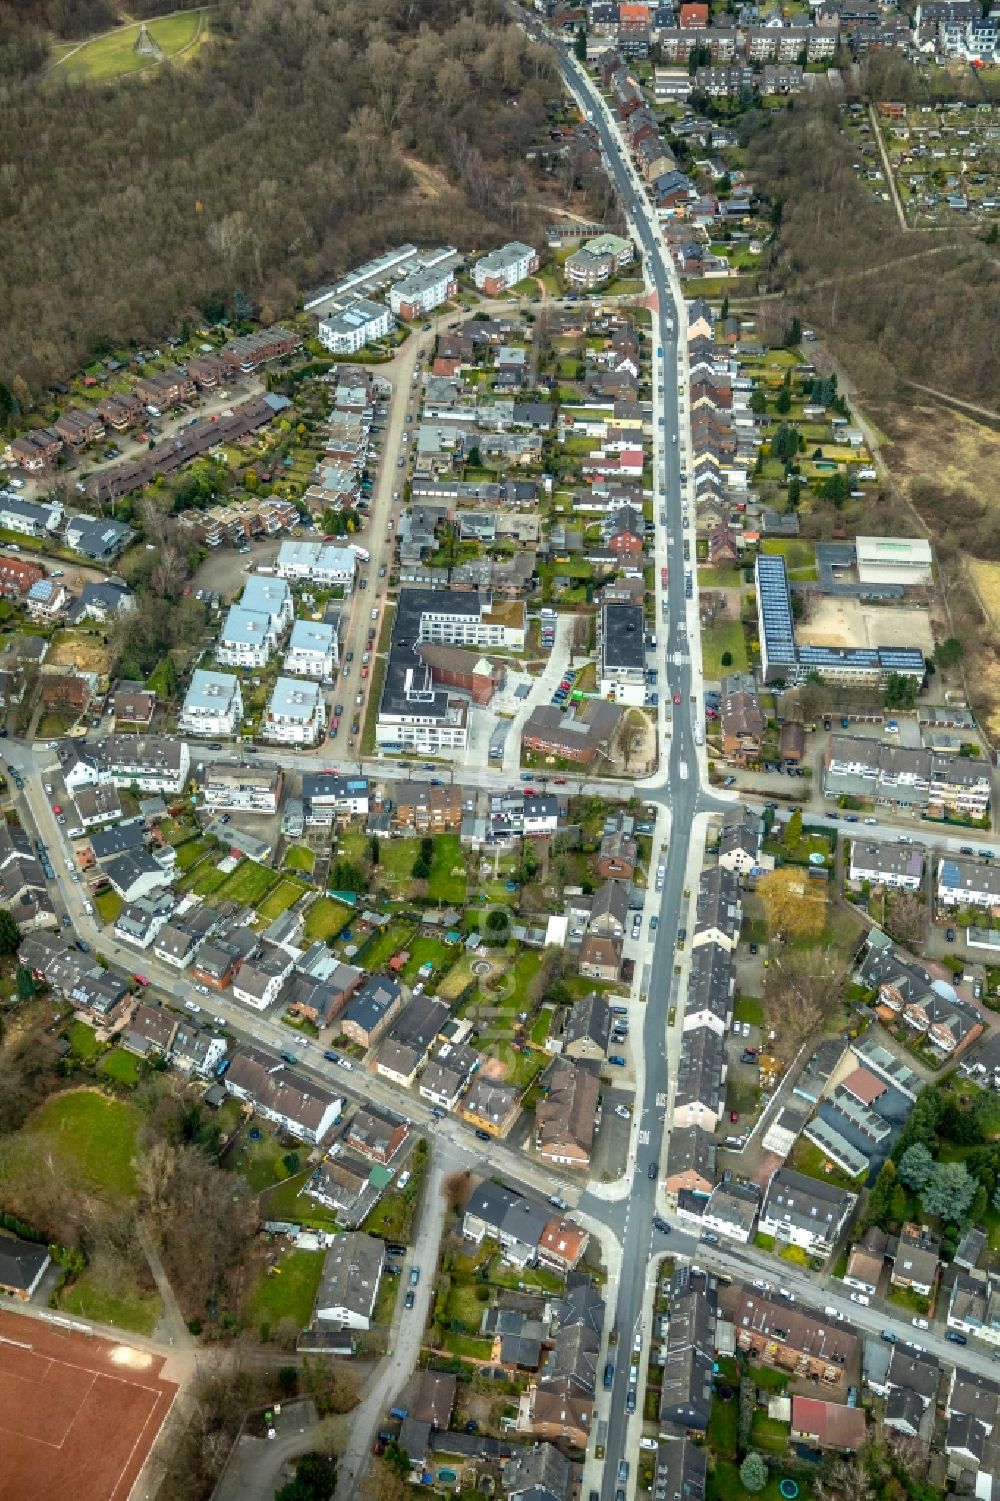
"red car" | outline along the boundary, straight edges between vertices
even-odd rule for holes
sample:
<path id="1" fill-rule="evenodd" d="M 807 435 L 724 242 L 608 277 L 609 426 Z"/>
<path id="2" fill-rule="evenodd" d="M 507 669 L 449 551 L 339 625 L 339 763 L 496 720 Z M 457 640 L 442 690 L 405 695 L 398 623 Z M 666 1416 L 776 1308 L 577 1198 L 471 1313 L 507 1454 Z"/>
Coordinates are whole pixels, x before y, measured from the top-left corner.
<path id="1" fill-rule="evenodd" d="M 673 704 L 678 705 L 682 702 L 680 693 L 676 692 L 673 695 Z"/>
<path id="2" fill-rule="evenodd" d="M 57 804 L 52 804 L 52 811 L 56 816 L 60 816 L 63 811 L 61 806 Z"/>
<path id="3" fill-rule="evenodd" d="M 734 1123 L 739 1121 L 739 1113 L 736 1111 L 730 1111 L 730 1121 Z"/>
<path id="4" fill-rule="evenodd" d="M 139 985 L 144 987 L 150 984 L 149 978 L 137 973 L 133 977 L 134 979 Z"/>
<path id="5" fill-rule="evenodd" d="M 530 787 L 524 788 L 524 796 L 528 797 L 536 795 L 536 790 Z"/>
<path id="6" fill-rule="evenodd" d="M 668 583 L 668 567 L 664 565 L 661 569 L 661 584 L 665 587 Z"/>
<path id="7" fill-rule="evenodd" d="M 556 776 L 554 780 L 555 785 L 567 785 L 567 778 L 563 776 Z"/>

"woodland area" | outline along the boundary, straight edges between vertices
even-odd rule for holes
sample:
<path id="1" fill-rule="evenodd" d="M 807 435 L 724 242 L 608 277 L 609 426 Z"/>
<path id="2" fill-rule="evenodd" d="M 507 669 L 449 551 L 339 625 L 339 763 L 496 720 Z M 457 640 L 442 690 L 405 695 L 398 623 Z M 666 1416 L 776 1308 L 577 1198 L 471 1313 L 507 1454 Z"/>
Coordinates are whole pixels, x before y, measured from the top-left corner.
<path id="1" fill-rule="evenodd" d="M 777 113 L 748 115 L 745 125 L 748 167 L 755 183 L 771 197 L 779 230 L 766 276 L 767 289 L 787 291 L 790 306 L 822 327 L 824 335 L 866 397 L 891 395 L 901 378 L 922 381 L 960 397 L 994 406 L 1000 397 L 1000 351 L 995 336 L 1000 309 L 997 249 L 968 233 L 902 233 L 891 208 L 866 192 L 852 169 L 853 149 L 840 130 L 834 101 L 805 103 Z"/>
<path id="2" fill-rule="evenodd" d="M 214 37 L 193 62 L 108 88 L 10 78 L 0 88 L 0 256 L 5 272 L 5 316 L 0 329 L 0 381 L 22 377 L 33 394 L 96 351 L 162 336 L 189 318 L 215 318 L 232 311 L 237 291 L 254 303 L 264 322 L 288 313 L 302 292 L 394 242 L 445 239 L 466 249 L 538 231 L 525 155 L 559 86 L 547 56 L 506 20 L 495 0 L 223 0 L 213 14 Z M 33 0 L 27 5 L 0 4 L 0 49 L 40 35 L 28 22 L 100 23 L 101 0 Z"/>

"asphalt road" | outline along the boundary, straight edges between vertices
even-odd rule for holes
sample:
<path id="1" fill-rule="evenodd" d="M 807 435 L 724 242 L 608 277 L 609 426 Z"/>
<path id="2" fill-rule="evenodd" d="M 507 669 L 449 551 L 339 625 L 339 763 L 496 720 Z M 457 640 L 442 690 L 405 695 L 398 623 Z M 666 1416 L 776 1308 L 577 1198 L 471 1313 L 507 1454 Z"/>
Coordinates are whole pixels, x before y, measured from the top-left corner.
<path id="1" fill-rule="evenodd" d="M 670 734 L 661 739 L 664 785 L 647 794 L 670 804 L 672 836 L 667 850 L 657 933 L 652 955 L 652 981 L 643 1017 L 642 1048 L 645 1060 L 642 1097 L 635 1102 L 641 1122 L 628 1197 L 614 1212 L 621 1241 L 620 1273 L 613 1321 L 618 1337 L 615 1377 L 607 1412 L 606 1456 L 601 1479 L 602 1496 L 612 1501 L 616 1490 L 618 1459 L 635 1455 L 642 1410 L 641 1390 L 637 1392 L 635 1416 L 628 1414 L 628 1394 L 634 1370 L 627 1357 L 640 1325 L 647 1270 L 658 1236 L 651 1225 L 657 1206 L 659 1163 L 666 1153 L 669 1088 L 666 1043 L 676 941 L 685 906 L 684 892 L 695 815 L 699 808 L 700 762 L 693 729 L 702 713 L 701 679 L 694 673 L 688 641 L 697 637 L 696 616 L 690 632 L 684 591 L 683 514 L 680 460 L 687 443 L 678 402 L 678 384 L 685 372 L 678 344 L 683 308 L 648 200 L 635 189 L 622 141 L 610 113 L 591 79 L 557 46 L 557 61 L 566 83 L 598 130 L 606 165 L 642 251 L 648 281 L 657 296 L 652 328 L 654 351 L 654 513 L 657 517 L 655 586 L 657 594 L 656 627 L 664 710 L 672 719 Z M 665 613 L 661 569 L 668 568 Z M 667 526 L 658 524 L 661 510 Z"/>

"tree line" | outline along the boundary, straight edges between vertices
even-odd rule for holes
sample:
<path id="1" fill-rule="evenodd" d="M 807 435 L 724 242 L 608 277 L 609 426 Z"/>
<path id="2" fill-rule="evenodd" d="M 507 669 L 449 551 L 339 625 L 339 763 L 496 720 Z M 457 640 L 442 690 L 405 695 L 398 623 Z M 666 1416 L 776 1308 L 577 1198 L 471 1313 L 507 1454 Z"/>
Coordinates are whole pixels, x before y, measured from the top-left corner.
<path id="1" fill-rule="evenodd" d="M 549 57 L 507 21 L 498 0 L 387 0 L 376 8 L 357 0 L 220 0 L 213 16 L 214 39 L 193 61 L 110 86 L 9 79 L 0 95 L 0 258 L 5 270 L 5 315 L 0 326 L 0 382 L 21 376 L 33 395 L 95 353 L 160 337 L 188 319 L 217 319 L 249 301 L 265 322 L 289 314 L 305 289 L 398 242 L 446 240 L 467 250 L 538 231 L 540 219 L 524 157 L 560 88 Z M 12 27 L 9 6 L 0 13 L 0 36 L 23 42 L 31 27 Z M 36 0 L 27 14 L 42 16 L 45 0 Z"/>

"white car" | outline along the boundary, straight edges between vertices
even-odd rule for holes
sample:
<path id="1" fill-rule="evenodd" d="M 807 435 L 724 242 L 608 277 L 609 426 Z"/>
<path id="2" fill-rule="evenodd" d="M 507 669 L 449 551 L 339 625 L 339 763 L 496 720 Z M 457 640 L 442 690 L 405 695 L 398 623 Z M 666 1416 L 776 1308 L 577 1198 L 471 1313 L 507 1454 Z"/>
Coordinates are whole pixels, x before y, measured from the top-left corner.
<path id="1" fill-rule="evenodd" d="M 196 984 L 194 987 L 197 992 L 206 995 L 210 994 L 209 987 L 203 984 Z"/>
<path id="2" fill-rule="evenodd" d="M 630 1119 L 630 1111 L 623 1105 L 617 1105 L 615 1108 L 615 1115 L 622 1119 Z"/>
<path id="3" fill-rule="evenodd" d="M 94 909 L 93 904 L 88 901 L 84 903 L 84 909 L 85 913 L 89 916 L 93 916 Z"/>
<path id="4" fill-rule="evenodd" d="M 185 1001 L 185 1008 L 193 1013 L 200 1013 L 201 1009 L 200 1005 L 192 1000 Z"/>

